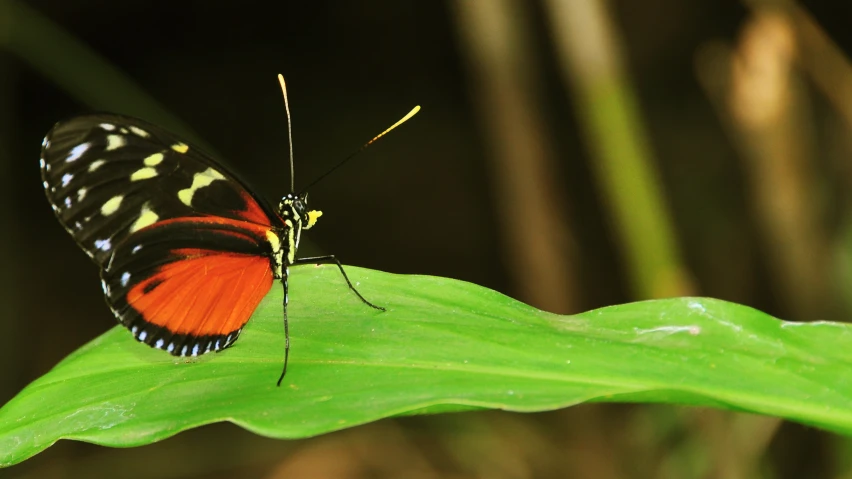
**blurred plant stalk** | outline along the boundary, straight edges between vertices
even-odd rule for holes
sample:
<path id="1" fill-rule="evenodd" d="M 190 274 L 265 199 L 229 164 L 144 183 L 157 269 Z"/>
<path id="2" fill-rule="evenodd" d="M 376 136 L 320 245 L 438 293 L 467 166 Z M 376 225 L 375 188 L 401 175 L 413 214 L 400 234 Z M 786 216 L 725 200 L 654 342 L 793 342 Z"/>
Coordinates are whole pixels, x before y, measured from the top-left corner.
<path id="1" fill-rule="evenodd" d="M 601 0 L 546 0 L 544 4 L 558 55 L 556 61 L 562 71 L 566 89 L 570 90 L 590 153 L 599 189 L 609 209 L 628 274 L 633 294 L 637 299 L 656 298 L 694 294 L 691 279 L 682 261 L 673 226 L 653 160 L 643 122 L 632 87 L 624 71 L 619 37 L 609 17 L 607 3 Z"/>
<path id="2" fill-rule="evenodd" d="M 470 87 L 488 143 L 496 213 L 501 227 L 501 239 L 506 265 L 515 283 L 515 289 L 524 301 L 551 312 L 577 312 L 575 269 L 572 236 L 555 168 L 556 159 L 546 124 L 533 94 L 541 89 L 537 74 L 538 66 L 525 13 L 528 6 L 523 0 L 451 1 L 463 54 L 468 56 Z"/>
<path id="3" fill-rule="evenodd" d="M 809 52 L 800 51 L 796 30 L 790 16 L 795 11 L 756 3 L 751 18 L 742 30 L 738 44 L 732 49 L 722 45 L 707 46 L 697 57 L 698 77 L 711 96 L 740 154 L 742 160 L 753 210 L 758 224 L 775 295 L 783 306 L 791 312 L 793 319 L 808 320 L 821 318 L 830 313 L 832 303 L 828 280 L 831 276 L 828 258 L 828 241 L 819 200 L 822 195 L 821 181 L 816 171 L 813 122 L 805 86 L 800 80 L 795 62 L 798 56 L 808 56 Z"/>
<path id="4" fill-rule="evenodd" d="M 852 130 L 852 63 L 808 12 L 795 5 L 789 5 L 789 17 L 795 28 L 799 49 L 803 53 L 797 56 L 797 62 L 816 88 L 827 100 L 844 124 L 837 130 L 842 138 L 838 157 L 833 159 L 839 174 L 839 184 L 835 187 L 841 190 L 838 203 L 834 208 L 843 212 L 838 231 L 829 237 L 831 252 L 826 254 L 830 256 L 827 261 L 834 269 L 831 283 L 835 286 L 830 290 L 841 309 L 836 315 L 848 316 L 852 310 L 852 237 L 852 217 L 849 213 L 852 208 L 848 192 L 852 190 L 852 165 L 848 154 L 850 143 L 848 139 Z"/>

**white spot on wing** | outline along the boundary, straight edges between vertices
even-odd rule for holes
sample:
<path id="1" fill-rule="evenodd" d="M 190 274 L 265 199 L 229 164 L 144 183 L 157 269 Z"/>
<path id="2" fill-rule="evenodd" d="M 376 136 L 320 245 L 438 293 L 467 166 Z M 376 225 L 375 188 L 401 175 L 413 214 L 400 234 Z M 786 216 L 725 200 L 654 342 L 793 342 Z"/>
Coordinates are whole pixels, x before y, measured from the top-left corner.
<path id="1" fill-rule="evenodd" d="M 131 251 L 131 254 L 135 254 L 136 253 L 140 250 L 142 249 L 142 245 L 137 245 L 133 247 Z"/>
<path id="2" fill-rule="evenodd" d="M 158 339 L 155 344 L 154 346 L 159 349 L 162 349 L 163 343 L 164 345 L 164 340 L 162 339 Z"/>
<path id="3" fill-rule="evenodd" d="M 39 163 L 40 164 L 40 168 L 45 169 L 46 165 L 46 163 L 44 159 L 42 158 L 40 158 Z"/>
<path id="4" fill-rule="evenodd" d="M 145 332 L 144 330 L 139 333 L 138 338 L 139 341 L 144 341 L 147 337 L 148 336 L 146 330 Z"/>
<path id="5" fill-rule="evenodd" d="M 67 173 L 63 175 L 61 179 L 61 183 L 63 187 L 67 186 L 73 178 L 73 174 Z"/>
<path id="6" fill-rule="evenodd" d="M 173 342 L 170 342 L 166 349 L 168 353 L 169 352 L 170 353 L 174 351 L 175 346 Z"/>
<path id="7" fill-rule="evenodd" d="M 67 158 L 66 157 L 66 162 L 72 162 L 77 160 L 82 155 L 91 147 L 90 143 L 82 143 L 72 148 Z"/>
<path id="8" fill-rule="evenodd" d="M 95 240 L 94 245 L 95 243 L 95 247 L 103 251 L 109 251 L 111 248 L 111 243 L 109 238 L 100 240 L 102 239 Z"/>
<path id="9" fill-rule="evenodd" d="M 72 205 L 72 201 L 70 197 L 66 197 L 64 201 L 66 208 L 70 208 Z"/>
<path id="10" fill-rule="evenodd" d="M 130 273 L 128 272 L 124 272 L 121 276 L 121 283 L 122 287 L 126 287 L 129 282 L 130 278 Z"/>
<path id="11" fill-rule="evenodd" d="M 82 201 L 85 197 L 87 192 L 87 190 L 84 186 L 83 188 L 80 188 L 77 193 L 77 200 L 78 202 Z"/>
<path id="12" fill-rule="evenodd" d="M 101 123 L 99 126 L 103 129 L 107 131 L 111 131 L 115 130 L 115 125 L 107 123 Z"/>

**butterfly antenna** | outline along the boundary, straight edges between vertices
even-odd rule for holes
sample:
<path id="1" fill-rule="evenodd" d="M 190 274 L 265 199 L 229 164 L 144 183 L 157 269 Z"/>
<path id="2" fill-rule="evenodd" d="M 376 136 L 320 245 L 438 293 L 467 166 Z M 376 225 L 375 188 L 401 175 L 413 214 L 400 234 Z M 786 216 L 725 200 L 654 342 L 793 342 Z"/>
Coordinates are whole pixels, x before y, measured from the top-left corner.
<path id="1" fill-rule="evenodd" d="M 287 119 L 289 155 L 290 165 L 291 187 L 290 192 L 295 192 L 294 183 L 294 159 L 292 135 L 292 124 L 286 86 L 284 78 L 282 74 L 278 74 L 278 78 L 283 95 L 283 96 Z"/>
<path id="2" fill-rule="evenodd" d="M 347 157 L 342 161 L 305 187 L 302 191 L 306 190 L 323 179 L 355 157 L 376 141 L 408 120 L 420 111 L 420 105 L 414 107 L 411 111 L 398 121 L 388 128 L 367 142 L 354 152 Z"/>

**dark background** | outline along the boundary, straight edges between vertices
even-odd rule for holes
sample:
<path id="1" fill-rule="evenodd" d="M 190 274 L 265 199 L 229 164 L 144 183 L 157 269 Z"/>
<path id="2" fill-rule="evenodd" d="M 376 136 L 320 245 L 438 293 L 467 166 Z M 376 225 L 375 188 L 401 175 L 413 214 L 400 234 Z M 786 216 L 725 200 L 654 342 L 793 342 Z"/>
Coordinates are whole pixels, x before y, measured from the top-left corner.
<path id="1" fill-rule="evenodd" d="M 344 263 L 399 273 L 439 275 L 475 282 L 549 310 L 568 313 L 655 296 L 696 294 L 740 302 L 789 320 L 847 320 L 850 310 L 849 286 L 851 143 L 842 86 L 852 85 L 845 54 L 852 44 L 849 10 L 812 2 L 798 9 L 781 2 L 694 0 L 611 1 L 604 6 L 620 42 L 625 77 L 637 98 L 639 127 L 647 134 L 649 162 L 672 229 L 678 260 L 665 287 L 636 284 L 612 207 L 614 201 L 595 174 L 597 158 L 572 80 L 563 73 L 551 20 L 553 2 L 512 0 L 511 27 L 526 31 L 523 45 L 506 38 L 503 50 L 519 49 L 524 65 L 504 71 L 528 75 L 519 83 L 487 75 L 489 59 L 471 43 L 472 20 L 452 1 L 173 2 L 78 0 L 0 1 L 0 270 L 2 314 L 0 321 L 0 400 L 5 401 L 72 351 L 115 324 L 101 296 L 97 270 L 57 223 L 41 189 L 37 162 L 42 136 L 57 120 L 97 109 L 143 117 L 206 145 L 274 203 L 289 186 L 285 117 L 275 74 L 287 76 L 293 120 L 297 189 L 314 179 L 419 103 L 422 113 L 311 190 L 311 205 L 325 212 L 305 249 L 336 254 Z M 718 411 L 656 406 L 594 405 L 528 416 L 494 412 L 390 420 L 309 440 L 281 442 L 259 438 L 228 424 L 201 428 L 148 447 L 120 451 L 64 441 L 23 464 L 0 473 L 6 477 L 132 477 L 850 477 L 850 441 L 840 437 L 772 419 Z M 739 55 L 756 63 L 776 50 L 751 46 L 780 35 L 782 74 L 794 99 L 780 130 L 796 147 L 773 150 L 779 132 L 747 123 L 737 112 L 734 60 Z M 506 130 L 494 131 L 494 114 L 524 135 L 523 123 L 532 119 L 547 174 L 545 218 L 568 231 L 551 254 L 534 246 L 549 230 L 532 227 L 541 208 L 526 209 L 537 188 L 512 187 L 513 169 L 496 159 L 505 153 Z M 525 87 L 521 98 L 532 118 L 503 109 L 502 80 Z M 522 266 L 526 260 L 562 271 L 565 287 L 553 295 L 550 278 L 532 275 Z M 797 152 L 786 169 L 771 151 Z M 835 57 L 823 55 L 827 45 L 837 48 Z M 775 209 L 772 198 L 791 199 Z M 840 88 L 823 86 L 829 76 Z M 511 161 L 534 161 L 520 154 Z"/>

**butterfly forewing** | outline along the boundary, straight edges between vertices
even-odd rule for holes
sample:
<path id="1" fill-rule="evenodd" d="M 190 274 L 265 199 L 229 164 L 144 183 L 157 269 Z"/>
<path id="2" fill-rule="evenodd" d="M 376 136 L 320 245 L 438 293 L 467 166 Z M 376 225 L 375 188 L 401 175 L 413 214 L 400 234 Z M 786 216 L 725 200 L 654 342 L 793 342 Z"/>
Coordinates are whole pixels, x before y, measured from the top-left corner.
<path id="1" fill-rule="evenodd" d="M 250 195 L 244 184 L 202 152 L 154 125 L 132 118 L 114 115 L 101 114 L 77 117 L 58 124 L 48 133 L 43 143 L 41 169 L 47 196 L 62 224 L 96 263 L 104 267 L 114 248 L 129 235 L 155 223 L 166 219 L 210 215 L 274 226 L 281 226 L 280 219 L 266 203 Z"/>
<path id="2" fill-rule="evenodd" d="M 241 181 L 204 153 L 158 127 L 136 119 L 116 115 L 102 114 L 78 117 L 57 124 L 44 139 L 40 167 L 47 196 L 59 220 L 79 244 L 99 266 L 106 300 L 119 321 L 141 341 L 176 355 L 195 355 L 231 345 L 271 285 L 274 277 L 271 258 L 281 243 L 278 235 L 289 227 L 264 201 L 253 196 Z"/>

